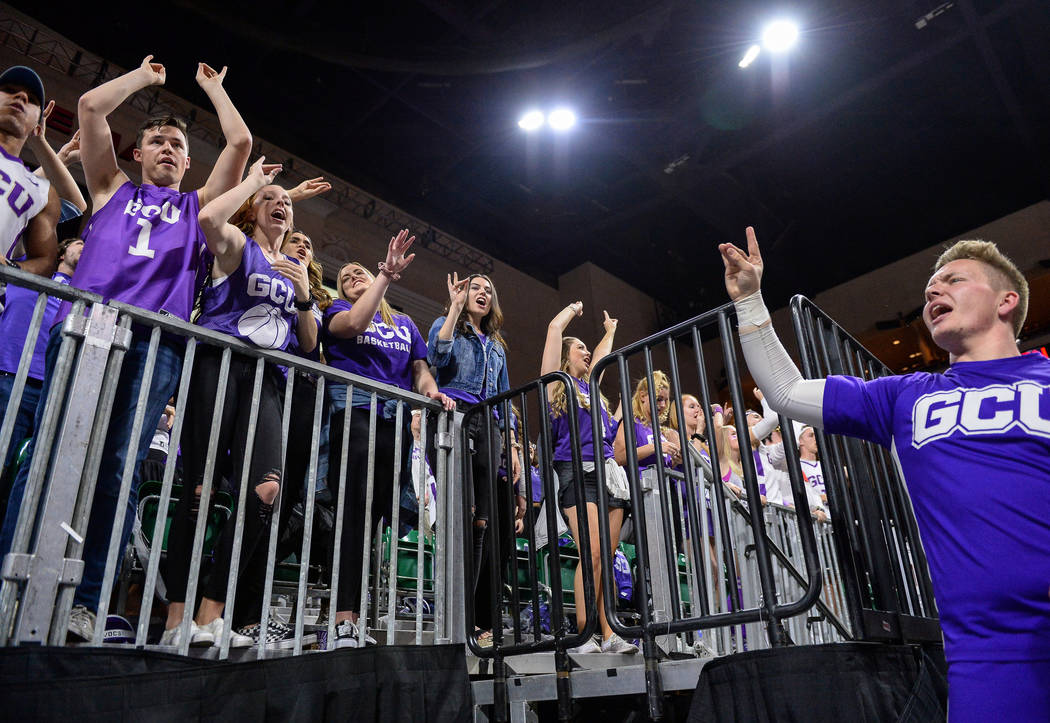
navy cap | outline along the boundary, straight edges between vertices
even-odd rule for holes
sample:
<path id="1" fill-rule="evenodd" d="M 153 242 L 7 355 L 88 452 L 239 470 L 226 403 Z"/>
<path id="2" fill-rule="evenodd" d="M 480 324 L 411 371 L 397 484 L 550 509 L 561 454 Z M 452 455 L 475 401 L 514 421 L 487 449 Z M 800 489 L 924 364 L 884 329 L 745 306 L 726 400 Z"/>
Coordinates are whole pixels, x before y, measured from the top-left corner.
<path id="1" fill-rule="evenodd" d="M 44 87 L 41 79 L 35 71 L 25 66 L 12 66 L 4 71 L 0 76 L 0 85 L 14 85 L 25 88 L 30 94 L 35 95 L 42 110 L 45 105 Z"/>

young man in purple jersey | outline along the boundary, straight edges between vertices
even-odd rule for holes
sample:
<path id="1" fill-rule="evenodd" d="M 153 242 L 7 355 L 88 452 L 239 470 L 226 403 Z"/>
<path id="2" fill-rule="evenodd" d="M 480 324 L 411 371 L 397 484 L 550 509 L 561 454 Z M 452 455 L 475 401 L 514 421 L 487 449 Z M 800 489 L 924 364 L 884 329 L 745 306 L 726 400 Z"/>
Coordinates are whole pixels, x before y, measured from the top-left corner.
<path id="1" fill-rule="evenodd" d="M 94 212 L 84 233 L 85 247 L 71 285 L 102 295 L 106 301 L 117 300 L 188 320 L 209 257 L 197 218 L 201 206 L 239 184 L 253 141 L 250 133 L 223 87 L 226 68 L 218 73 L 202 62 L 198 66 L 196 81 L 212 101 L 227 142 L 203 188 L 183 193 L 179 188 L 190 163 L 186 125 L 173 117 L 150 118 L 140 127 L 133 159 L 141 164 L 142 183 L 137 185 L 119 168 L 107 116 L 136 91 L 165 83 L 166 69 L 147 55 L 140 67 L 93 89 L 81 96 L 78 109 L 81 134 L 81 159 Z M 149 344 L 147 332 L 136 330 L 123 360 L 83 550 L 84 569 L 70 622 L 71 636 L 87 639 L 92 633 L 118 495 Z M 147 420 L 158 419 L 176 388 L 182 364 L 182 346 L 177 339 L 164 337 L 158 349 L 145 416 Z M 9 551 L 30 464 L 24 464 L 15 481 L 0 537 L 0 555 Z M 37 412 L 40 416 L 61 338 L 61 322 L 70 306 L 62 304 L 48 345 L 44 386 Z M 128 540 L 138 500 L 134 481 L 124 518 L 123 542 Z M 137 442 L 136 471 L 147 453 L 153 429 L 146 423 Z"/>
<path id="2" fill-rule="evenodd" d="M 1020 355 L 1016 341 L 1027 312 L 1028 286 L 1020 272 L 991 242 L 961 240 L 941 255 L 926 288 L 923 318 L 936 344 L 950 353 L 950 367 L 942 374 L 918 373 L 867 380 L 843 376 L 804 381 L 776 336 L 759 290 L 763 264 L 753 228 L 747 228 L 747 254 L 731 244 L 720 244 L 727 290 L 736 307 L 742 348 L 749 368 L 775 411 L 827 431 L 862 438 L 890 447 L 907 482 L 929 564 L 940 615 L 949 670 L 949 717 L 951 721 L 1045 721 L 1050 710 L 1050 425 L 1050 361 L 1039 355 Z"/>

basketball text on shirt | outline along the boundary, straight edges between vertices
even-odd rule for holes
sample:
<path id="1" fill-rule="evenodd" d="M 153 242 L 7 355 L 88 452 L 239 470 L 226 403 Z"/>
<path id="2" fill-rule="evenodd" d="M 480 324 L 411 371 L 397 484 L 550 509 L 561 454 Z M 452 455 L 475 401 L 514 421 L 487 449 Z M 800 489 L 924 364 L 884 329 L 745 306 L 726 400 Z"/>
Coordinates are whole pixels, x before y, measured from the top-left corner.
<path id="1" fill-rule="evenodd" d="M 964 435 L 982 435 L 1003 432 L 1016 426 L 1033 435 L 1050 438 L 1050 418 L 1040 415 L 1040 401 L 1050 387 L 1031 381 L 1020 381 L 1009 385 L 992 385 L 980 388 L 960 388 L 926 394 L 918 398 L 913 407 L 913 446 L 917 449 L 932 441 L 944 438 L 958 432 Z"/>
<path id="2" fill-rule="evenodd" d="M 373 321 L 362 335 L 357 336 L 356 341 L 357 343 L 383 347 L 405 352 L 410 351 L 412 336 L 410 330 L 407 326 L 391 326 L 383 322 L 377 322 Z M 405 343 L 394 341 L 395 336 L 401 338 Z"/>

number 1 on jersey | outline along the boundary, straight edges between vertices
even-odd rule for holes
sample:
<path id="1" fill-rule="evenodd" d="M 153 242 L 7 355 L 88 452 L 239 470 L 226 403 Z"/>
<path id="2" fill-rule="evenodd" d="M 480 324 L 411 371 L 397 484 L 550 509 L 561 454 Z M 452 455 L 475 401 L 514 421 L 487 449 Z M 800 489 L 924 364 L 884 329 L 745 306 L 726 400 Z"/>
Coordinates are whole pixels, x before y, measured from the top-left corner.
<path id="1" fill-rule="evenodd" d="M 137 256 L 143 256 L 152 259 L 155 255 L 155 250 L 149 248 L 150 235 L 153 227 L 148 219 L 139 218 L 135 220 L 141 228 L 138 234 L 136 244 L 129 247 L 129 254 Z"/>

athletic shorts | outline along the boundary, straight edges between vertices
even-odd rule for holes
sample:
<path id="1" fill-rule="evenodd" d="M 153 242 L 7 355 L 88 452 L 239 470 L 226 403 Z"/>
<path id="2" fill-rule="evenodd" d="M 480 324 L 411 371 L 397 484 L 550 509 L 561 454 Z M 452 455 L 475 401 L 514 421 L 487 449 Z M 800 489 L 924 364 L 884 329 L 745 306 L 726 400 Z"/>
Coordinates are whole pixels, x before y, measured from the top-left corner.
<path id="1" fill-rule="evenodd" d="M 573 463 L 569 461 L 560 461 L 556 460 L 553 465 L 559 480 L 559 504 L 563 509 L 577 506 L 576 488 L 574 481 Z M 599 504 L 597 476 L 594 470 L 584 473 L 583 483 L 585 502 Z M 630 501 L 614 498 L 611 494 L 607 494 L 609 508 L 617 508 L 626 509 L 630 507 Z"/>

